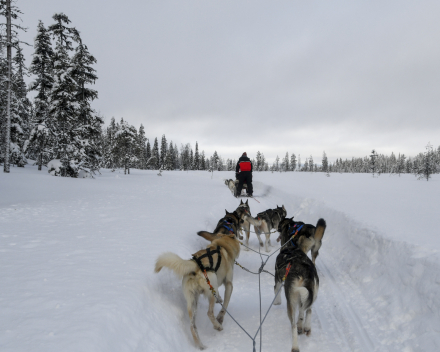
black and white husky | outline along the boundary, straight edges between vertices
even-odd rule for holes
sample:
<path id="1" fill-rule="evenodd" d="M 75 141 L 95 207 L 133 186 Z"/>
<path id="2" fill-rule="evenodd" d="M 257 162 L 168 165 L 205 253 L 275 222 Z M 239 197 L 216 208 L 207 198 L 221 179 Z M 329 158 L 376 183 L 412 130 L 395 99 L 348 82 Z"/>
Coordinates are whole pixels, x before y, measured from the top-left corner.
<path id="1" fill-rule="evenodd" d="M 269 246 L 271 246 L 270 239 L 270 235 L 272 230 L 278 230 L 278 227 L 281 221 L 284 220 L 287 214 L 285 207 L 283 205 L 280 207 L 277 206 L 275 209 L 269 209 L 265 211 L 258 214 L 256 218 L 252 217 L 250 214 L 243 217 L 243 220 L 248 222 L 253 225 L 261 247 L 263 243 L 260 236 L 264 232 L 266 239 L 264 244 L 266 252 L 270 252 Z M 249 232 L 247 231 L 245 243 L 247 247 L 249 244 Z"/>
<path id="2" fill-rule="evenodd" d="M 305 234 L 297 233 L 293 238 L 285 231 L 281 236 L 281 244 L 284 245 L 288 240 L 289 242 L 282 250 L 276 258 L 275 271 L 275 282 L 274 291 L 276 295 L 279 292 L 284 279 L 285 290 L 284 288 L 287 304 L 287 311 L 288 317 L 291 323 L 292 333 L 292 352 L 299 352 L 298 339 L 298 334 L 305 333 L 308 337 L 311 332 L 311 320 L 312 306 L 317 297 L 319 286 L 319 278 L 315 266 L 306 254 L 316 242 L 312 236 L 307 237 Z M 278 294 L 274 303 L 276 305 L 281 304 L 281 295 Z M 296 321 L 296 313 L 298 307 L 298 317 Z"/>

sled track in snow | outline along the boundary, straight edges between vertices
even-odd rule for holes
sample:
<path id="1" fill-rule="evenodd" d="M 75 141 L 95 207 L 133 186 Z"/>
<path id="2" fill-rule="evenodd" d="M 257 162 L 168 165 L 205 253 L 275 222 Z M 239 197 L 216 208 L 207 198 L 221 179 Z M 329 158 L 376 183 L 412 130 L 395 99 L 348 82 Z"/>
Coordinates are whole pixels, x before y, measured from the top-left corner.
<path id="1" fill-rule="evenodd" d="M 359 307 L 365 305 L 358 291 L 359 290 L 351 281 L 348 276 L 340 274 L 336 277 L 322 258 L 317 260 L 318 274 L 320 278 L 320 290 L 314 311 L 317 315 L 324 331 L 329 328 L 334 329 L 327 324 L 335 324 L 337 333 L 347 346 L 347 351 L 357 351 L 368 352 L 379 351 L 380 342 L 376 337 L 379 332 L 374 330 L 367 321 L 367 317 L 361 318 L 355 306 Z"/>

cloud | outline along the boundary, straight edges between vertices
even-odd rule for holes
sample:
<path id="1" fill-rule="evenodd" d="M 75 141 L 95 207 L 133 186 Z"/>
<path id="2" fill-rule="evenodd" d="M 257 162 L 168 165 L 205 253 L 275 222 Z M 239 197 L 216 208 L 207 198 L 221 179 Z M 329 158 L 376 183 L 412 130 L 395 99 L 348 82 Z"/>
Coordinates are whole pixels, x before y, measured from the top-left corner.
<path id="1" fill-rule="evenodd" d="M 137 128 L 142 122 L 150 139 L 164 134 L 178 144 L 198 141 L 200 148 L 211 154 L 215 150 L 225 157 L 238 157 L 244 149 L 251 153 L 261 150 L 269 160 L 288 151 L 319 158 L 324 149 L 330 157 L 365 156 L 373 149 L 416 155 L 430 141 L 435 146 L 439 144 L 440 128 L 439 118 L 440 48 L 437 43 L 440 34 L 439 3 L 434 1 L 416 3 L 408 1 L 333 2 L 267 1 L 178 1 L 156 2 L 133 1 L 128 4 L 117 1 L 79 1 L 75 6 L 68 0 L 43 0 L 38 5 L 29 0 L 20 2 L 30 37 L 34 36 L 37 20 L 41 15 L 48 26 L 52 12 L 64 11 L 84 36 L 84 41 L 97 59 L 99 100 L 93 105 L 106 116 L 123 117 Z"/>

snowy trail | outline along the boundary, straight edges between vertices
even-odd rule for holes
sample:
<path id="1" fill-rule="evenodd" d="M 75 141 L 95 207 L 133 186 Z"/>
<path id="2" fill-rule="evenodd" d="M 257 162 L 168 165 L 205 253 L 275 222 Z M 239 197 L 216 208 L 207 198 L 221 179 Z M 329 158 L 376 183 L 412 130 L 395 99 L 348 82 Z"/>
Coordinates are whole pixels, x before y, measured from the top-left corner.
<path id="1" fill-rule="evenodd" d="M 105 170 L 96 180 L 76 180 L 56 178 L 27 167 L 13 170 L 15 179 L 0 174 L 0 281 L 2 285 L 0 292 L 0 347 L 1 352 L 58 351 L 195 351 L 179 279 L 169 272 L 153 273 L 154 261 L 161 252 L 172 251 L 186 258 L 207 244 L 194 233 L 203 229 L 212 230 L 226 209 L 232 211 L 238 204 L 222 181 L 229 173 L 210 174 L 205 172 L 166 172 L 163 177 L 157 177 L 156 172 L 135 170 L 127 176 Z M 299 336 L 301 352 L 321 350 L 328 352 L 370 351 L 411 352 L 440 350 L 440 259 L 438 253 L 427 246 L 417 246 L 387 238 L 378 228 L 385 227 L 378 211 L 370 220 L 373 226 L 366 226 L 350 215 L 351 209 L 329 204 L 321 182 L 342 182 L 336 177 L 319 179 L 298 174 L 305 188 L 318 189 L 323 198 L 298 196 L 290 179 L 273 181 L 275 174 L 258 174 L 254 189 L 260 204 L 249 199 L 252 215 L 284 203 L 290 216 L 314 225 L 321 216 L 327 221 L 327 229 L 317 262 L 320 290 L 312 315 L 312 336 Z M 235 266 L 234 285 L 229 311 L 252 336 L 259 324 L 258 277 L 250 274 Z M 206 315 L 208 304 L 202 297 L 199 301 L 197 320 L 201 341 L 213 351 L 252 351 L 252 340 L 226 315 L 223 332 L 214 330 Z M 283 304 L 272 308 L 263 327 L 263 351 L 290 351 L 291 339 L 283 291 L 281 291 Z M 272 276 L 262 273 L 261 280 L 263 315 L 274 297 Z M 253 271 L 258 271 L 261 261 L 257 253 L 242 250 L 238 262 Z M 250 246 L 258 251 L 258 239 L 251 232 Z M 276 254 L 268 262 L 266 269 L 273 273 Z M 421 231 L 417 234 L 431 241 L 433 234 Z M 351 185 L 344 179 L 349 192 L 355 192 L 356 184 Z M 273 233 L 271 251 L 279 248 Z M 434 219 L 421 225 L 434 228 Z M 370 213 L 367 202 L 364 213 Z M 384 199 L 388 207 L 393 201 Z M 377 207 L 373 198 L 370 206 Z"/>

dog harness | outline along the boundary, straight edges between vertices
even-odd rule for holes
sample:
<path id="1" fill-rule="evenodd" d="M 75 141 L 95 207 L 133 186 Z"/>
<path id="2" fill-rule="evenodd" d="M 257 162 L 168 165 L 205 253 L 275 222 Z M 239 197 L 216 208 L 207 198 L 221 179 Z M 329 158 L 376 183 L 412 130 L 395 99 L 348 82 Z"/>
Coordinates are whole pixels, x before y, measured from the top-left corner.
<path id="1" fill-rule="evenodd" d="M 206 253 L 200 256 L 201 257 L 195 257 L 193 254 L 192 260 L 194 260 L 198 265 L 202 272 L 211 271 L 216 273 L 220 266 L 221 262 L 221 257 L 220 246 L 217 246 L 217 249 L 213 250 L 209 248 L 206 249 Z M 201 260 L 206 257 L 208 258 L 210 265 L 210 266 L 206 268 L 203 264 Z M 216 266 L 214 267 L 213 254 L 218 254 L 218 258 Z"/>
<path id="2" fill-rule="evenodd" d="M 295 242 L 294 244 L 293 239 L 298 233 L 302 228 L 305 225 L 303 224 L 297 228 L 298 223 L 297 225 L 296 223 L 293 227 L 293 231 L 288 235 L 291 236 L 290 240 L 292 245 L 294 246 L 292 247 L 296 247 Z"/>
<path id="3" fill-rule="evenodd" d="M 221 226 L 225 228 L 232 233 L 234 233 L 234 232 L 233 228 L 228 226 L 228 225 L 232 225 L 233 224 L 229 222 L 225 219 L 223 222 L 225 223 Z"/>

